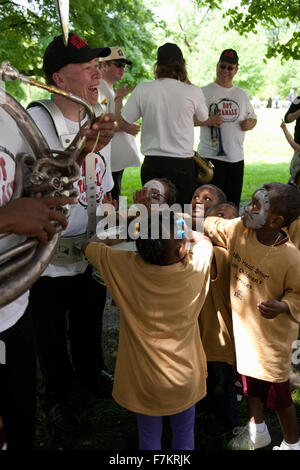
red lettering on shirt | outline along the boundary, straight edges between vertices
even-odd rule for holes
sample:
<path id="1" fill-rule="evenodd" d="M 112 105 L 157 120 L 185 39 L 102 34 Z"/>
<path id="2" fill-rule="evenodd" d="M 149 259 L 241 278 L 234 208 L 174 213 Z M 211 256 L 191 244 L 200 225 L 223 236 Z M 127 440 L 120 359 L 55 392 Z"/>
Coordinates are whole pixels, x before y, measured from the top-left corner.
<path id="1" fill-rule="evenodd" d="M 237 115 L 237 110 L 235 109 L 223 109 L 221 112 L 222 115 L 224 116 L 233 115 Z"/>
<path id="2" fill-rule="evenodd" d="M 7 179 L 7 173 L 5 168 L 6 164 L 6 163 L 3 157 L 0 157 L 0 178 L 1 180 L 1 175 L 2 173 L 2 178 L 5 182 Z"/>
<path id="3" fill-rule="evenodd" d="M 2 185 L 2 203 L 1 205 L 3 206 L 7 204 L 10 200 L 10 199 L 7 195 L 6 190 L 7 192 L 7 185 Z"/>

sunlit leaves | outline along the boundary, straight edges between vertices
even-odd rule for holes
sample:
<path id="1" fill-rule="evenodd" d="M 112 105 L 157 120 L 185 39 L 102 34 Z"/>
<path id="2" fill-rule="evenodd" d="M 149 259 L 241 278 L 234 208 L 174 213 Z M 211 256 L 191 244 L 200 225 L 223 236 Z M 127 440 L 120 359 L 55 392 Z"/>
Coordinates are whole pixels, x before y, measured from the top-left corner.
<path id="1" fill-rule="evenodd" d="M 212 1 L 200 0 L 195 0 L 195 3 L 201 8 L 209 5 L 211 9 L 218 8 L 222 8 L 224 17 L 228 20 L 226 30 L 234 29 L 242 35 L 246 35 L 251 32 L 257 33 L 258 28 L 262 26 L 270 30 L 280 28 L 290 27 L 291 33 L 291 39 L 283 43 L 279 37 L 274 44 L 268 48 L 266 58 L 275 57 L 279 55 L 286 60 L 291 58 L 299 60 L 300 38 L 300 27 L 299 23 L 300 19 L 300 0 L 241 0 L 238 6 L 230 7 L 230 2 L 219 0 Z"/>

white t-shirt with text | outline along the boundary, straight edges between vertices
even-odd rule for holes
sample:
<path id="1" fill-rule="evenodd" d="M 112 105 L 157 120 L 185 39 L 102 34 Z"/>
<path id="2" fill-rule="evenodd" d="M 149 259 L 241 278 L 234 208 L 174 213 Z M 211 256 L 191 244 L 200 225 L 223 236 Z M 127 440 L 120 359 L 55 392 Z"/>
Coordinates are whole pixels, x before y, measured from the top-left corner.
<path id="1" fill-rule="evenodd" d="M 200 126 L 200 142 L 197 149 L 199 154 L 204 157 L 215 158 L 222 161 L 231 162 L 243 161 L 244 157 L 243 145 L 245 133 L 241 128 L 241 122 L 248 118 L 257 118 L 248 96 L 242 89 L 236 86 L 229 88 L 222 87 L 214 82 L 202 88 L 205 98 L 206 104 L 209 110 L 216 104 L 223 120 L 222 124 L 220 128 L 223 147 L 226 154 L 225 156 L 217 156 L 220 149 L 218 145 L 213 147 L 212 142 L 211 128 L 207 126 Z"/>

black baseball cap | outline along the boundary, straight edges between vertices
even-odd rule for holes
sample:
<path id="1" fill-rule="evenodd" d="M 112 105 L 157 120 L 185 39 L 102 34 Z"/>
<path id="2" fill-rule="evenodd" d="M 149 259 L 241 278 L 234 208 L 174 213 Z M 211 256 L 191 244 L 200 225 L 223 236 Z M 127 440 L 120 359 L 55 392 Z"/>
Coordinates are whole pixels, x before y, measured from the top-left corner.
<path id="1" fill-rule="evenodd" d="M 88 62 L 97 57 L 107 57 L 111 52 L 110 48 L 92 48 L 82 39 L 77 35 L 73 33 L 69 33 L 67 46 L 64 45 L 63 37 L 62 35 L 55 37 L 51 43 L 47 47 L 44 54 L 43 65 L 43 70 L 46 75 L 50 76 L 61 68 L 71 63 L 79 63 Z"/>
<path id="2" fill-rule="evenodd" d="M 227 62 L 236 65 L 238 65 L 238 56 L 236 51 L 232 49 L 227 49 L 223 51 L 220 57 L 219 62 Z"/>
<path id="3" fill-rule="evenodd" d="M 183 63 L 184 61 L 183 55 L 181 50 L 176 44 L 170 43 L 165 43 L 164 45 L 159 47 L 157 53 L 157 61 L 158 65 L 174 65 Z"/>

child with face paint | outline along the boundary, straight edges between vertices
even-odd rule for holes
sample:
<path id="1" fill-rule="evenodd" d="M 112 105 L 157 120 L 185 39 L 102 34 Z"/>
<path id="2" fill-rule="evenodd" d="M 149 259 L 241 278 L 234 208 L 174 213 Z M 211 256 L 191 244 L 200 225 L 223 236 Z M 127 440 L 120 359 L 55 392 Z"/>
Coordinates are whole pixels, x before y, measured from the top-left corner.
<path id="1" fill-rule="evenodd" d="M 225 248 L 214 245 L 214 256 L 211 268 L 210 288 L 199 317 L 200 333 L 207 360 L 208 375 L 207 380 L 207 396 L 198 404 L 198 410 L 204 413 L 202 423 L 205 434 L 212 437 L 220 436 L 230 431 L 238 425 L 238 418 L 237 399 L 234 387 L 235 377 L 235 354 L 232 323 L 232 317 L 230 303 L 230 265 L 228 257 L 228 252 Z M 226 219 L 232 219 L 238 217 L 238 208 L 232 203 L 225 202 L 216 204 L 207 210 L 206 217 L 222 217 Z"/>
<path id="2" fill-rule="evenodd" d="M 174 204 L 176 200 L 176 187 L 171 181 L 166 178 L 159 179 L 150 180 L 144 185 L 142 189 L 136 191 L 133 197 L 134 204 L 144 204 L 150 211 L 151 205 L 160 205 L 158 206 L 166 205 L 170 206 Z M 110 193 L 105 195 L 103 199 L 104 203 L 113 205 L 117 209 L 117 201 L 113 200 Z"/>
<path id="3" fill-rule="evenodd" d="M 102 243 L 87 243 L 84 248 L 86 257 L 101 273 L 114 301 L 120 308 L 120 332 L 113 393 L 113 397 L 119 405 L 136 413 L 139 435 L 139 450 L 161 450 L 163 416 L 169 416 L 173 435 L 172 450 L 194 450 L 194 429 L 195 403 L 202 399 L 206 392 L 206 361 L 200 337 L 198 325 L 198 316 L 208 290 L 212 247 L 211 242 L 202 234 L 194 233 L 197 242 L 192 251 L 188 251 L 188 245 L 183 237 L 181 222 L 173 212 L 165 210 L 159 213 L 151 212 L 148 222 L 147 236 L 136 240 L 137 253 L 112 249 Z M 157 234 L 152 233 L 151 216 L 159 221 Z"/>
<path id="4" fill-rule="evenodd" d="M 165 178 L 159 179 L 153 179 L 146 182 L 141 190 L 137 190 L 133 198 L 134 203 L 144 204 L 150 211 L 151 205 L 155 206 L 152 208 L 171 206 L 175 203 L 176 199 L 176 188 L 174 184 L 169 180 Z"/>
<path id="5" fill-rule="evenodd" d="M 109 223 L 110 225 L 114 222 L 115 227 L 122 226 L 119 242 L 123 242 L 128 236 L 128 226 L 140 213 L 140 207 L 137 205 L 143 205 L 149 214 L 151 210 L 163 210 L 168 208 L 174 204 L 176 200 L 176 187 L 171 181 L 166 178 L 159 179 L 154 179 L 147 182 L 142 189 L 136 191 L 133 197 L 133 204 L 127 209 L 117 210 L 118 205 L 117 201 L 113 200 L 110 193 L 105 195 L 103 198 L 103 203 L 104 215 L 110 214 L 111 218 Z M 98 235 L 99 237 L 102 232 L 99 232 Z"/>
<path id="6" fill-rule="evenodd" d="M 230 262 L 230 294 L 237 365 L 237 370 L 241 376 L 244 392 L 247 398 L 249 421 L 246 426 L 235 430 L 236 437 L 229 442 L 229 448 L 236 450 L 252 450 L 267 446 L 272 442 L 264 420 L 263 405 L 277 412 L 283 434 L 283 440 L 280 445 L 272 448 L 278 450 L 300 450 L 300 443 L 295 410 L 291 396 L 289 384 L 289 375 L 291 362 L 292 344 L 298 337 L 300 317 L 300 253 L 283 229 L 291 224 L 300 214 L 300 195 L 296 188 L 286 184 L 270 183 L 264 185 L 255 192 L 249 205 L 241 218 L 230 220 L 212 217 L 207 217 L 204 222 L 205 232 L 214 243 L 227 249 Z"/>

